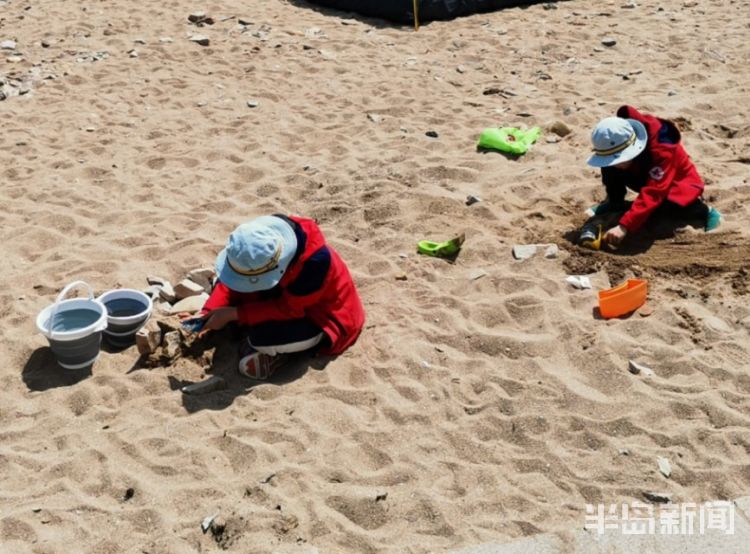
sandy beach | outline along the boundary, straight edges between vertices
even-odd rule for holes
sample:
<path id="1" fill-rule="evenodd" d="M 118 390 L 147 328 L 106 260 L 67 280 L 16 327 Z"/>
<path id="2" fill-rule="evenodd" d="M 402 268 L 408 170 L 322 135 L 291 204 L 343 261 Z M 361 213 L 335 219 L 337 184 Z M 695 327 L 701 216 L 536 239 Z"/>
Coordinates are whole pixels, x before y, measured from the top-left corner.
<path id="1" fill-rule="evenodd" d="M 664 491 L 677 503 L 730 499 L 750 492 L 750 243 L 746 223 L 750 214 L 750 122 L 747 117 L 750 1 L 675 1 L 577 0 L 515 8 L 409 28 L 314 7 L 301 1 L 112 2 L 0 0 L 0 40 L 16 44 L 0 51 L 0 191 L 3 270 L 0 274 L 0 551 L 11 553 L 319 553 L 445 552 L 472 544 L 582 528 L 586 504 L 642 502 L 645 491 Z M 89 373 L 61 370 L 34 322 L 67 283 L 82 279 L 99 292 L 119 287 L 144 289 L 151 274 L 177 282 L 193 269 L 212 265 L 228 234 L 241 222 L 270 212 L 313 216 L 354 275 L 367 312 L 364 334 L 344 356 L 297 362 L 269 383 L 256 384 L 236 374 L 236 347 L 227 336 L 214 337 L 212 363 L 184 356 L 168 366 L 144 367 L 135 348 L 103 351 Z M 605 196 L 597 171 L 587 166 L 591 127 L 625 103 L 678 122 L 685 145 L 706 181 L 706 199 L 726 217 L 723 225 L 710 235 L 692 227 L 612 253 L 585 251 L 571 242 L 587 208 Z M 652 315 L 605 320 L 596 317 L 597 292 L 631 277 L 647 278 Z M 543 135 L 527 154 L 516 159 L 475 148 L 484 127 L 541 127 Z M 417 240 L 446 240 L 462 232 L 467 239 L 455 262 L 417 255 Z M 203 396 L 183 396 L 181 385 L 221 374 L 229 387 Z M 525 243 L 555 243 L 560 254 L 515 261 L 510 248 Z M 593 290 L 574 290 L 565 278 L 589 274 Z M 202 533 L 200 522 L 217 513 L 226 528 Z M 210 14 L 215 23 L 199 27 L 187 20 L 198 9 Z M 652 368 L 652 376 L 628 372 L 630 359 Z M 672 463 L 669 479 L 659 472 L 658 456 Z M 204 34 L 208 47 L 189 40 Z"/>

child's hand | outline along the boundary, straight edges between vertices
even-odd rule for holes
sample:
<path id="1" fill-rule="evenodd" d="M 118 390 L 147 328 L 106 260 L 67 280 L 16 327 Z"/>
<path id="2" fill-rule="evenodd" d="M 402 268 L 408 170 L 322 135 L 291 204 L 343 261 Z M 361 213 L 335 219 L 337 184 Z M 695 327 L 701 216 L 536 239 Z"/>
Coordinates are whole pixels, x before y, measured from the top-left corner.
<path id="1" fill-rule="evenodd" d="M 620 244 L 627 234 L 627 229 L 621 225 L 618 225 L 610 229 L 609 229 L 603 237 L 603 241 L 613 246 L 617 246 Z"/>
<path id="2" fill-rule="evenodd" d="M 206 322 L 202 330 L 199 332 L 198 337 L 202 337 L 212 330 L 219 330 L 225 327 L 229 323 L 238 319 L 237 307 L 221 307 L 213 310 L 204 315 Z"/>

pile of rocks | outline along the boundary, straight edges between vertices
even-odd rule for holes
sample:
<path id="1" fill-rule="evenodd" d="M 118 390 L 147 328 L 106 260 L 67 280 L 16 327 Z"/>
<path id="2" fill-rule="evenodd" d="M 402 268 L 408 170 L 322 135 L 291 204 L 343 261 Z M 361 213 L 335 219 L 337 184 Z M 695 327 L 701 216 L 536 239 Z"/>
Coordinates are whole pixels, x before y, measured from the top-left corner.
<path id="1" fill-rule="evenodd" d="M 208 298 L 216 276 L 213 268 L 201 268 L 188 272 L 187 277 L 174 286 L 167 279 L 151 276 L 147 278 L 149 286 L 144 292 L 151 297 L 155 305 L 154 313 L 148 322 L 136 335 L 136 344 L 140 354 L 148 357 L 147 365 L 164 365 L 172 362 L 185 352 L 191 349 L 195 336 L 181 328 L 178 321 L 174 316 L 181 313 L 194 313 L 200 310 Z M 211 360 L 206 360 L 209 365 Z"/>

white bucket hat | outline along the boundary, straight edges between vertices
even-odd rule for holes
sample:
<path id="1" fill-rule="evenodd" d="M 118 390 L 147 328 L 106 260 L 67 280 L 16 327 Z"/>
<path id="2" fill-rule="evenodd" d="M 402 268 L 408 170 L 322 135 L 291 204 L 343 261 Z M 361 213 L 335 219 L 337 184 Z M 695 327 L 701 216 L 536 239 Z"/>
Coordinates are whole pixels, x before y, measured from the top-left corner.
<path id="1" fill-rule="evenodd" d="M 219 280 L 231 289 L 240 292 L 253 292 L 271 289 L 278 284 L 297 250 L 297 239 L 293 228 L 284 219 L 274 216 L 262 216 L 239 226 L 232 232 L 224 249 L 217 255 L 216 270 Z"/>
<path id="2" fill-rule="evenodd" d="M 640 122 L 634 119 L 628 119 L 617 117 L 610 117 L 602 120 L 596 125 L 591 136 L 594 154 L 588 160 L 588 165 L 599 168 L 607 167 L 634 159 L 645 149 L 647 142 L 647 132 L 645 126 Z"/>

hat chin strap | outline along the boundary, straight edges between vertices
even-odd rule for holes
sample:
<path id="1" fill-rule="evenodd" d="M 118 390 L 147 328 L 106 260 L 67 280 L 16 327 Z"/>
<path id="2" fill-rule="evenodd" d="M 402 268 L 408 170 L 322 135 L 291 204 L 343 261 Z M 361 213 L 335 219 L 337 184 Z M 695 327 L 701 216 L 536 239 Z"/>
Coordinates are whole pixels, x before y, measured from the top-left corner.
<path id="1" fill-rule="evenodd" d="M 630 146 L 635 143 L 637 137 L 635 131 L 629 138 L 628 140 L 621 144 L 610 149 L 598 149 L 594 148 L 593 150 L 596 155 L 603 156 L 607 156 L 615 154 L 620 152 L 624 150 Z"/>
<path id="2" fill-rule="evenodd" d="M 251 277 L 261 275 L 271 271 L 278 267 L 280 258 L 281 256 L 282 248 L 281 244 L 279 244 L 272 258 L 262 267 L 254 269 L 238 269 L 227 256 L 227 262 L 230 268 L 236 273 L 245 276 Z"/>

